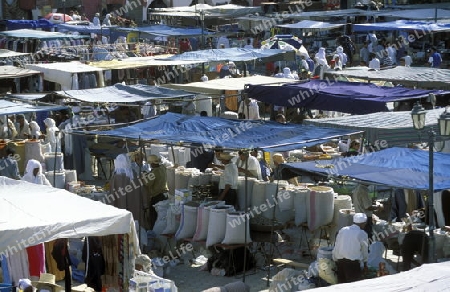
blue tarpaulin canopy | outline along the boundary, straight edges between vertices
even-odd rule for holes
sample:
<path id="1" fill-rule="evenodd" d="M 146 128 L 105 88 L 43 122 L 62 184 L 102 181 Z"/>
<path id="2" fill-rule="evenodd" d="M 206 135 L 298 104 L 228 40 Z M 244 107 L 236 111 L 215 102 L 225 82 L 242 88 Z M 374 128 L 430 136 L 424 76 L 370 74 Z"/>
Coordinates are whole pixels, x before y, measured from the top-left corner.
<path id="1" fill-rule="evenodd" d="M 279 49 L 264 49 L 266 50 L 258 49 L 230 48 L 226 48 L 224 49 L 214 49 L 194 51 L 186 52 L 181 54 L 166 58 L 163 60 L 175 60 L 207 62 L 216 61 L 216 62 L 225 61 L 248 61 L 261 59 L 268 58 L 279 58 L 279 60 L 289 60 L 295 58 L 295 51 L 287 51 Z"/>
<path id="2" fill-rule="evenodd" d="M 46 19 L 41 19 L 37 20 L 7 20 L 6 24 L 8 30 L 27 29 L 38 29 L 36 28 L 43 29 L 50 29 L 54 27 L 53 23 Z"/>
<path id="3" fill-rule="evenodd" d="M 67 31 L 83 33 L 91 33 L 105 35 L 110 35 L 111 30 L 113 30 L 115 26 L 107 26 L 109 27 L 103 26 L 82 25 L 61 24 L 58 24 L 57 27 L 58 31 L 62 32 Z"/>
<path id="4" fill-rule="evenodd" d="M 325 161 L 317 161 L 294 163 L 287 163 L 282 165 L 283 173 L 287 173 L 292 172 L 298 174 L 313 173 L 325 175 L 341 176 L 345 176 L 372 183 L 385 185 L 399 188 L 425 190 L 429 188 L 429 160 L 428 151 L 406 148 L 388 148 L 377 152 L 371 152 L 364 155 L 356 156 Z M 434 153 L 434 187 L 435 191 L 440 191 L 446 189 L 450 189 L 450 153 Z"/>
<path id="5" fill-rule="evenodd" d="M 382 31 L 403 30 L 416 31 L 425 33 L 450 31 L 450 23 L 438 23 L 421 21 L 403 20 L 398 20 L 396 21 L 375 23 L 353 24 L 353 30 L 362 32 L 373 31 Z"/>
<path id="6" fill-rule="evenodd" d="M 149 34 L 155 36 L 179 37 L 183 37 L 198 36 L 202 35 L 202 29 L 200 28 L 186 28 L 172 27 L 164 25 L 154 25 L 150 26 L 130 28 L 117 28 L 117 30 L 131 32 L 136 32 Z M 205 30 L 203 30 L 203 35 L 213 34 Z"/>
<path id="7" fill-rule="evenodd" d="M 431 93 L 438 95 L 447 94 L 450 92 L 439 90 L 432 90 L 412 89 L 401 87 L 381 87 L 371 83 L 353 82 L 344 82 L 332 80 L 312 80 L 302 83 L 292 83 L 279 86 L 255 85 L 249 85 L 245 90 L 249 97 L 264 102 L 280 106 L 295 107 L 302 107 L 319 110 L 336 111 L 353 114 L 365 114 L 377 112 L 389 111 L 385 103 L 403 100 L 418 99 L 427 97 Z"/>
<path id="8" fill-rule="evenodd" d="M 52 105 L 34 105 L 4 100 L 0 100 L 0 115 L 11 115 L 15 114 L 32 112 L 45 111 L 53 111 L 65 109 L 67 108 L 66 106 Z"/>
<path id="9" fill-rule="evenodd" d="M 168 99 L 189 97 L 193 97 L 195 94 L 180 90 L 171 89 L 162 87 L 138 84 L 134 85 L 124 85 L 119 83 L 114 85 L 101 88 L 78 90 L 56 91 L 57 94 L 65 96 L 82 101 L 98 103 L 102 103 L 106 102 L 111 103 L 131 103 L 142 102 L 153 99 Z"/>
<path id="10" fill-rule="evenodd" d="M 306 126 L 296 124 L 286 125 L 274 122 L 241 120 L 233 120 L 213 117 L 189 116 L 170 112 L 164 115 L 158 116 L 152 119 L 129 126 L 106 131 L 91 131 L 86 133 L 121 138 L 149 140 L 157 140 L 164 143 L 175 144 L 180 143 L 202 145 L 205 149 L 217 146 L 222 146 L 227 149 L 239 149 L 260 148 L 267 151 L 287 151 L 317 144 L 338 137 L 359 133 L 354 131 Z"/>
<path id="11" fill-rule="evenodd" d="M 302 20 L 302 21 L 295 23 L 289 24 L 285 24 L 278 25 L 276 26 L 286 28 L 293 29 L 313 30 L 322 31 L 335 29 L 346 25 L 347 24 L 331 23 L 318 21 L 308 20 Z"/>
<path id="12" fill-rule="evenodd" d="M 5 31 L 0 32 L 0 35 L 3 35 L 7 37 L 21 38 L 36 39 L 42 39 L 40 40 L 49 39 L 69 39 L 80 38 L 84 38 L 87 36 L 75 35 L 71 35 L 65 34 L 58 32 L 50 32 L 37 30 L 27 29 L 17 29 L 19 30 Z"/>

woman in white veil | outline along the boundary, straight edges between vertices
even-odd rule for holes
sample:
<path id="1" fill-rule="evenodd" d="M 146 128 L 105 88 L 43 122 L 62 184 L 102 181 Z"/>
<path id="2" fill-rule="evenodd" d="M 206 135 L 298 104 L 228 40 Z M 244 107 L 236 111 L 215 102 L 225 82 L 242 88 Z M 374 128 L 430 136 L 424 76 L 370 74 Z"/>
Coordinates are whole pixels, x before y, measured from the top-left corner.
<path id="1" fill-rule="evenodd" d="M 24 176 L 23 175 L 22 180 L 32 183 L 36 184 L 52 186 L 51 184 L 42 172 L 42 166 L 40 162 L 36 160 L 32 159 L 29 159 L 27 163 Z"/>
<path id="2" fill-rule="evenodd" d="M 43 121 L 46 126 L 46 134 L 45 141 L 46 143 L 50 143 L 51 147 L 51 152 L 61 152 L 61 140 L 60 131 L 58 127 L 56 127 L 56 124 L 53 118 L 47 118 Z"/>

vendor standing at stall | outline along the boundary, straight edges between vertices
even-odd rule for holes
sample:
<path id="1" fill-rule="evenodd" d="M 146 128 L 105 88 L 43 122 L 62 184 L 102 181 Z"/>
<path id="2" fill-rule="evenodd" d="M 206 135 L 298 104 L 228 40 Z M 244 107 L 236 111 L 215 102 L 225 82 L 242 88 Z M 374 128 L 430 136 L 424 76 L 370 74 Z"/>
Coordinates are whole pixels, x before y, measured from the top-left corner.
<path id="1" fill-rule="evenodd" d="M 339 283 L 348 283 L 358 281 L 362 279 L 363 273 L 368 271 L 368 267 L 367 263 L 368 259 L 368 236 L 363 230 L 367 220 L 367 216 L 363 213 L 356 213 L 353 217 L 353 225 L 344 227 L 339 231 L 335 242 L 335 246 L 332 252 L 332 256 L 337 266 L 337 275 Z M 361 269 L 361 260 L 364 265 L 364 270 Z"/>
<path id="2" fill-rule="evenodd" d="M 149 222 L 149 229 L 152 230 L 156 221 L 157 217 L 157 213 L 154 207 L 155 204 L 161 201 L 166 200 L 166 193 L 168 192 L 167 181 L 166 167 L 161 163 L 161 159 L 156 155 L 150 155 L 147 160 L 151 167 L 151 171 L 147 175 L 147 179 L 145 179 L 145 186 L 147 190 L 147 195 L 144 201 L 144 208 L 148 213 L 146 214 Z"/>
<path id="3" fill-rule="evenodd" d="M 354 190 L 352 194 L 352 200 L 354 207 L 356 213 L 363 213 L 368 217 L 367 223 L 364 228 L 364 230 L 367 234 L 369 238 L 372 238 L 373 231 L 372 230 L 373 226 L 372 217 L 374 211 L 378 211 L 382 209 L 384 205 L 377 205 L 372 203 L 372 199 L 370 197 L 369 190 L 368 186 L 360 183 Z"/>
<path id="4" fill-rule="evenodd" d="M 220 177 L 219 186 L 219 195 L 218 200 L 223 201 L 228 205 L 231 205 L 237 207 L 237 193 L 238 173 L 238 169 L 236 164 L 231 161 L 235 157 L 231 153 L 227 152 L 220 153 L 220 159 L 224 166 L 224 170 Z"/>

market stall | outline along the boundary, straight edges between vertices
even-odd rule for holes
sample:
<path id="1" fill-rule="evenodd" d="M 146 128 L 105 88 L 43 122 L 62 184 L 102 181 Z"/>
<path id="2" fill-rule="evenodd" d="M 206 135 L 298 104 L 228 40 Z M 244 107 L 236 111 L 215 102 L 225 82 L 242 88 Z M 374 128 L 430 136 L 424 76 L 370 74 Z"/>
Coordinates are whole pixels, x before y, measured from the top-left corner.
<path id="1" fill-rule="evenodd" d="M 411 89 L 399 86 L 395 87 L 378 86 L 373 84 L 360 82 L 348 82 L 338 81 L 334 79 L 326 79 L 324 80 L 311 80 L 304 82 L 292 84 L 287 84 L 277 87 L 262 85 L 248 85 L 245 91 L 249 97 L 261 101 L 280 106 L 291 107 L 303 107 L 311 109 L 340 112 L 354 114 L 366 114 L 370 113 L 388 111 L 387 104 L 389 102 L 422 99 L 427 98 L 430 93 L 440 97 L 448 93 L 446 91 L 436 90 Z"/>
<path id="2" fill-rule="evenodd" d="M 37 92 L 42 91 L 43 83 L 43 74 L 38 70 L 27 69 L 10 65 L 0 66 L 0 79 L 2 83 L 0 86 L 2 93 L 6 93 Z"/>
<path id="3" fill-rule="evenodd" d="M 435 90 L 449 90 L 450 88 L 449 82 L 450 78 L 450 70 L 446 69 L 440 69 L 425 67 L 412 67 L 398 66 L 393 68 L 378 70 L 371 70 L 367 67 L 359 66 L 361 67 L 352 67 L 339 71 L 329 70 L 324 72 L 324 76 L 330 78 L 348 77 L 353 78 L 358 78 L 369 82 L 373 80 L 388 81 L 392 82 L 395 85 L 399 84 L 409 88 L 413 88 Z"/>
<path id="4" fill-rule="evenodd" d="M 26 64 L 26 68 L 42 72 L 45 81 L 55 83 L 53 86 L 49 85 L 46 87 L 50 87 L 45 91 L 62 90 L 72 90 L 93 88 L 104 87 L 104 80 L 102 72 L 102 69 L 87 65 L 77 61 L 66 62 L 31 64 Z"/>
<path id="5" fill-rule="evenodd" d="M 0 177 L 0 198 L 2 211 L 0 217 L 1 226 L 0 239 L 0 248 L 3 264 L 27 254 L 27 248 L 65 238 L 69 239 L 79 239 L 84 237 L 109 236 L 109 240 L 117 240 L 117 244 L 112 244 L 109 248 L 115 248 L 117 252 L 105 256 L 110 264 L 121 265 L 112 275 L 110 269 L 105 285 L 112 287 L 127 289 L 130 277 L 133 277 L 135 257 L 140 254 L 139 242 L 136 234 L 135 225 L 132 214 L 128 211 L 119 209 L 72 194 L 65 190 L 14 180 L 4 177 Z M 10 276 L 17 284 L 19 279 L 14 278 L 20 270 L 28 268 L 12 262 L 14 270 L 10 270 Z M 49 266 L 49 273 L 57 273 L 56 264 Z M 81 250 L 74 250 L 75 254 L 81 254 Z M 50 212 L 48 205 L 51 201 L 52 208 Z M 51 259 L 51 248 L 47 260 Z"/>
<path id="6" fill-rule="evenodd" d="M 363 115 L 354 115 L 336 118 L 312 119 L 308 119 L 304 121 L 305 124 L 337 128 L 356 129 L 364 131 L 368 145 L 379 148 L 381 141 L 390 147 L 405 147 L 410 144 L 418 142 L 419 137 L 413 127 L 411 119 L 411 115 L 409 111 L 400 111 L 396 112 L 381 112 Z M 436 127 L 438 117 L 444 111 L 441 109 L 427 110 L 428 115 L 426 118 L 427 129 Z"/>

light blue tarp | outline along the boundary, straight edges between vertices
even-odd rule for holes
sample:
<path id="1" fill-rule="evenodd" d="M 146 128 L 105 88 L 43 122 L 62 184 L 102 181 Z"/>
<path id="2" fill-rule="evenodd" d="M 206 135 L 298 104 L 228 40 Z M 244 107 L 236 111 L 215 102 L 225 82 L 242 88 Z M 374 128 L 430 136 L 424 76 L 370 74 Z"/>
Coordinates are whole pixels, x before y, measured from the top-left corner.
<path id="1" fill-rule="evenodd" d="M 371 152 L 364 155 L 329 160 L 295 163 L 287 163 L 282 165 L 283 171 L 287 175 L 291 172 L 299 174 L 312 173 L 316 173 L 324 175 L 345 176 L 372 183 L 385 185 L 399 188 L 425 190 L 429 189 L 429 156 L 428 151 L 406 148 L 397 148 L 393 147 L 376 152 Z M 450 189 L 450 153 L 434 153 L 434 189 L 438 191 L 446 189 Z"/>
<path id="2" fill-rule="evenodd" d="M 268 58 L 279 58 L 279 60 L 292 60 L 295 56 L 295 51 L 287 51 L 279 49 L 264 49 L 266 50 L 258 49 L 230 48 L 226 48 L 224 49 L 214 49 L 194 51 L 187 52 L 177 55 L 172 56 L 161 60 L 180 60 L 189 61 L 210 62 L 214 61 L 218 62 L 223 61 L 245 61 L 258 60 Z"/>
<path id="3" fill-rule="evenodd" d="M 276 26 L 285 28 L 294 29 L 315 30 L 323 31 L 339 28 L 346 25 L 347 24 L 341 24 L 324 22 L 318 21 L 309 20 L 305 20 L 295 23 L 278 25 Z"/>
<path id="4" fill-rule="evenodd" d="M 57 27 L 58 31 L 70 31 L 82 33 L 91 33 L 105 35 L 109 35 L 111 34 L 111 30 L 115 30 L 113 28 L 118 26 L 104 27 L 97 26 L 81 25 L 60 24 L 58 24 Z"/>
<path id="5" fill-rule="evenodd" d="M 119 83 L 112 86 L 106 86 L 108 87 L 79 90 L 57 91 L 57 94 L 73 98 L 81 101 L 99 103 L 109 102 L 110 103 L 129 103 L 142 102 L 153 99 L 168 99 L 189 97 L 193 97 L 195 94 L 181 90 L 177 90 L 161 87 L 138 84 L 134 85 L 124 85 Z"/>
<path id="6" fill-rule="evenodd" d="M 0 115 L 11 115 L 15 114 L 32 112 L 47 111 L 53 111 L 65 109 L 68 108 L 65 106 L 61 106 L 57 105 L 53 106 L 44 106 L 46 105 L 41 106 L 15 102 L 4 100 L 0 100 Z"/>
<path id="7" fill-rule="evenodd" d="M 181 37 L 198 36 L 202 35 L 202 28 L 182 28 L 172 27 L 164 25 L 154 25 L 152 26 L 139 27 L 131 28 L 119 28 L 116 30 L 131 32 L 136 32 L 149 34 L 155 36 L 160 36 Z M 212 34 L 206 30 L 203 30 L 203 35 Z"/>
<path id="8" fill-rule="evenodd" d="M 84 38 L 87 36 L 75 35 L 71 35 L 65 34 L 58 32 L 50 32 L 37 30 L 27 29 L 20 29 L 18 30 L 6 31 L 2 31 L 1 30 L 0 35 L 3 35 L 7 37 L 19 38 L 38 39 L 44 40 L 47 39 L 73 39 Z"/>
<path id="9" fill-rule="evenodd" d="M 149 140 L 156 140 L 170 144 L 181 143 L 203 145 L 204 149 L 216 146 L 222 146 L 227 149 L 240 149 L 259 148 L 269 151 L 287 151 L 317 144 L 338 137 L 359 133 L 351 130 L 323 128 L 296 124 L 289 124 L 285 125 L 274 122 L 241 120 L 234 120 L 212 117 L 189 116 L 170 112 L 146 121 L 137 123 L 129 126 L 106 131 L 91 131 L 86 133 L 122 138 Z"/>
<path id="10" fill-rule="evenodd" d="M 353 24 L 353 30 L 361 32 L 376 31 L 384 31 L 401 30 L 416 31 L 420 33 L 441 32 L 450 31 L 450 23 L 439 23 L 419 21 L 403 20 L 397 20 L 397 21 L 376 23 Z"/>

